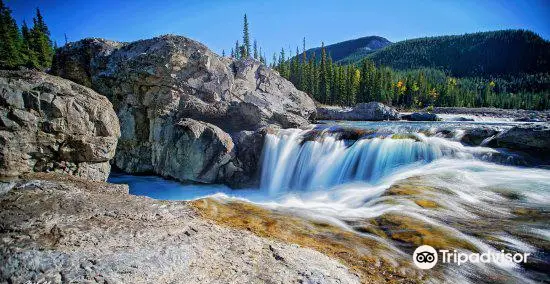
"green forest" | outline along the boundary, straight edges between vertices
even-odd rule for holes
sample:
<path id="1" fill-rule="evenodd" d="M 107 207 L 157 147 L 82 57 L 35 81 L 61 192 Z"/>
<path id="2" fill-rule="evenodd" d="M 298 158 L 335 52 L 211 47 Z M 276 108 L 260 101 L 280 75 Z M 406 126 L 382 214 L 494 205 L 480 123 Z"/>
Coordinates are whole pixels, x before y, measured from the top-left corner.
<path id="1" fill-rule="evenodd" d="M 20 66 L 25 66 L 29 68 L 41 69 L 45 69 L 51 66 L 54 52 L 56 48 L 50 38 L 50 32 L 38 8 L 36 10 L 36 14 L 33 20 L 33 26 L 29 28 L 26 22 L 22 22 L 21 29 L 11 15 L 11 10 L 5 6 L 2 0 L 0 0 L 0 67 L 10 69 Z"/>
<path id="2" fill-rule="evenodd" d="M 304 37 L 301 52 L 297 46 L 294 54 L 282 48 L 279 54 L 274 54 L 270 65 L 299 89 L 307 93 L 321 104 L 347 106 L 351 106 L 357 103 L 375 101 L 406 109 L 415 109 L 433 106 L 482 107 L 512 108 L 541 110 L 550 108 L 550 73 L 549 62 L 550 43 L 532 32 L 521 30 L 505 30 L 500 31 L 409 40 L 392 44 L 379 37 L 367 37 L 332 45 L 328 49 L 323 45 L 319 48 L 306 50 Z M 230 56 L 238 59 L 252 57 L 265 63 L 265 55 L 257 52 L 258 48 L 255 40 L 252 54 L 250 44 L 249 24 L 245 14 L 243 30 L 243 46 L 237 40 Z M 370 52 L 359 47 L 374 40 L 385 43 L 383 48 Z M 333 61 L 332 53 L 337 55 Z"/>

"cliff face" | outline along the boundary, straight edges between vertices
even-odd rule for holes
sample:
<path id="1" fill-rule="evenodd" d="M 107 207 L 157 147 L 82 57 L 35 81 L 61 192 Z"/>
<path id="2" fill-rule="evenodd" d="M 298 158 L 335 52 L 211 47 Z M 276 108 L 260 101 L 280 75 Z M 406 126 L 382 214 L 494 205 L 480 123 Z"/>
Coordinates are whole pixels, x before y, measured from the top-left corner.
<path id="1" fill-rule="evenodd" d="M 61 78 L 34 71 L 0 71 L 0 176 L 15 176 L 30 172 L 55 171 L 83 177 L 94 180 L 106 180 L 110 171 L 109 160 L 113 159 L 120 132 L 119 123 L 111 103 L 104 97 L 90 89 Z"/>
<path id="2" fill-rule="evenodd" d="M 250 132 L 272 124 L 284 127 L 298 127 L 307 125 L 316 112 L 314 102 L 276 72 L 251 59 L 236 61 L 216 55 L 202 44 L 184 37 L 170 35 L 124 44 L 98 39 L 89 39 L 67 45 L 57 53 L 52 69 L 53 73 L 91 87 L 111 100 L 120 120 L 122 134 L 115 158 L 115 165 L 129 173 L 150 172 L 183 180 L 203 182 L 225 182 L 242 178 L 242 173 L 254 172 L 236 158 L 239 147 L 211 147 L 203 144 L 208 141 L 203 134 L 181 138 L 178 130 L 181 124 L 207 125 L 209 129 L 216 129 L 213 136 L 215 140 L 224 141 Z M 191 149 L 190 155 L 178 155 L 169 149 Z M 196 160 L 207 160 L 207 166 L 197 168 L 190 165 Z M 188 172 L 184 177 L 175 172 Z"/>

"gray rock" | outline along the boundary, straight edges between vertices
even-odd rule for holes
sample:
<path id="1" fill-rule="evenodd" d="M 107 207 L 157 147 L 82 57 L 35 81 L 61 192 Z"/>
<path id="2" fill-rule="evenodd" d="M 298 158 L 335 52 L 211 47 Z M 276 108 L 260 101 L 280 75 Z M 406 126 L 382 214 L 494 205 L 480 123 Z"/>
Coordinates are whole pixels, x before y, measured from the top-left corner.
<path id="1" fill-rule="evenodd" d="M 466 129 L 460 141 L 468 145 L 481 145 L 483 141 L 492 137 L 499 133 L 499 130 L 491 127 L 487 127 L 483 126 L 484 127 Z"/>
<path id="2" fill-rule="evenodd" d="M 368 103 L 360 103 L 352 108 L 331 107 L 331 106 L 317 108 L 317 114 L 316 119 L 321 120 L 342 120 L 365 121 L 400 120 L 400 114 L 393 108 L 377 102 L 370 102 Z"/>
<path id="3" fill-rule="evenodd" d="M 413 121 L 439 121 L 440 119 L 437 115 L 433 113 L 421 112 L 415 112 L 415 113 L 404 115 L 403 114 L 401 118 L 404 120 Z"/>
<path id="4" fill-rule="evenodd" d="M 255 131 L 243 131 L 236 133 L 233 137 L 236 147 L 238 166 L 242 171 L 234 173 L 229 181 L 229 185 L 236 187 L 251 187 L 259 185 L 259 171 L 262 151 L 266 134 L 273 134 L 278 131 L 279 127 L 275 125 L 268 125 L 270 126 L 263 127 Z"/>
<path id="5" fill-rule="evenodd" d="M 15 176 L 30 172 L 55 171 L 84 177 L 95 180 L 106 180 L 110 171 L 109 161 L 114 157 L 120 130 L 119 123 L 111 103 L 104 97 L 90 89 L 61 78 L 34 71 L 0 71 L 0 176 Z"/>
<path id="6" fill-rule="evenodd" d="M 152 144 L 152 162 L 154 171 L 160 175 L 175 178 L 179 180 L 184 180 L 207 183 L 211 183 L 216 182 L 225 177 L 231 177 L 237 169 L 233 164 L 234 156 L 234 145 L 230 136 L 219 128 L 211 124 L 194 120 L 193 119 L 185 118 L 173 124 L 162 124 L 155 129 Z"/>
<path id="7" fill-rule="evenodd" d="M 490 143 L 492 145 L 498 147 L 502 147 L 515 150 L 529 151 L 548 155 L 550 152 L 550 124 L 546 123 L 544 124 L 529 124 L 516 126 L 497 135 Z"/>
<path id="8" fill-rule="evenodd" d="M 0 277 L 0 283 L 105 283 L 326 283 L 359 283 L 359 278 L 340 262 L 314 250 L 259 237 L 248 231 L 229 228 L 204 219 L 187 202 L 163 201 L 129 195 L 127 186 L 75 180 L 58 180 L 42 176 L 18 182 L 12 190 L 0 196 Z"/>
<path id="9" fill-rule="evenodd" d="M 189 118 L 209 123 L 228 133 L 236 133 L 242 131 L 255 131 L 260 128 L 272 124 L 287 128 L 304 126 L 315 116 L 314 101 L 273 70 L 252 59 L 236 61 L 216 55 L 205 46 L 193 40 L 179 36 L 168 35 L 150 39 L 124 44 L 95 39 L 82 41 L 65 46 L 57 52 L 55 68 L 51 68 L 53 73 L 85 84 L 89 81 L 92 88 L 108 97 L 114 106 L 121 123 L 121 137 L 115 159 L 116 165 L 128 173 L 152 172 L 175 177 L 181 180 L 199 180 L 205 182 L 212 180 L 217 168 L 203 169 L 211 172 L 208 178 L 198 178 L 201 174 L 196 172 L 191 179 L 189 174 L 176 174 L 178 170 L 187 171 L 186 165 L 196 160 L 181 160 L 176 164 L 171 161 L 160 161 L 169 148 L 194 150 L 194 145 L 204 145 L 204 141 L 158 139 L 162 136 L 177 133 L 176 126 L 182 119 Z M 237 167 L 240 161 L 231 161 L 232 166 L 223 170 L 229 175 L 244 170 Z M 189 154 L 187 158 L 198 157 L 204 153 Z M 83 52 L 91 53 L 90 57 L 80 56 Z M 217 148 L 209 151 L 216 152 Z"/>

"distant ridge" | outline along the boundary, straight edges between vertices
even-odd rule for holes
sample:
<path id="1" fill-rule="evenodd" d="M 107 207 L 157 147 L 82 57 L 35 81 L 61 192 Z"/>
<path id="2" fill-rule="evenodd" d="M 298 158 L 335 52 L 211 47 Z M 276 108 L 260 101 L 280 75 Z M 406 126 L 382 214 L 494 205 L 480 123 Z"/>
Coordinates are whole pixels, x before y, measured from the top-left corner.
<path id="1" fill-rule="evenodd" d="M 375 52 L 362 56 L 372 60 L 378 65 L 387 66 L 401 70 L 421 68 L 434 68 L 446 71 L 452 75 L 460 77 L 469 76 L 488 76 L 509 75 L 525 73 L 529 74 L 550 72 L 550 42 L 545 40 L 533 32 L 525 30 L 499 30 L 501 31 L 482 32 L 460 35 L 429 37 L 406 40 L 392 44 Z M 357 58 L 356 62 L 363 58 Z"/>
<path id="2" fill-rule="evenodd" d="M 364 57 L 372 60 L 379 66 L 387 66 L 397 70 L 406 70 L 422 68 L 433 68 L 445 71 L 453 76 L 462 77 L 473 77 L 477 76 L 486 77 L 504 75 L 546 73 L 550 72 L 550 42 L 542 38 L 534 32 L 526 30 L 501 30 L 458 35 L 439 36 L 411 39 L 394 43 L 380 36 L 369 36 L 337 43 L 326 46 L 327 54 L 330 54 L 334 62 L 341 64 L 358 64 Z M 321 47 L 316 47 L 306 51 L 309 59 L 314 51 L 318 61 L 321 53 Z"/>
<path id="3" fill-rule="evenodd" d="M 387 46 L 391 44 L 391 42 L 385 38 L 378 36 L 368 36 L 345 41 L 325 46 L 328 55 L 329 53 L 335 63 L 336 62 L 344 64 L 348 62 L 352 62 L 356 59 L 362 58 L 366 55 Z M 317 47 L 306 50 L 309 59 L 312 55 L 314 52 L 318 60 L 321 54 L 321 47 Z"/>

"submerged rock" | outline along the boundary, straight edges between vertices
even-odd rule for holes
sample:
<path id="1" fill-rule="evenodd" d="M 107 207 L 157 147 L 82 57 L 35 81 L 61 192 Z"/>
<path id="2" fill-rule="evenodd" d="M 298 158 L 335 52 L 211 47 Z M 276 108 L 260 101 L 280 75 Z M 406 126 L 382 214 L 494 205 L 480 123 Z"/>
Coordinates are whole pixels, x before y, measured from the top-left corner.
<path id="1" fill-rule="evenodd" d="M 354 108 L 326 107 L 321 107 L 317 108 L 317 114 L 316 118 L 319 120 L 342 120 L 365 121 L 373 121 L 396 120 L 400 120 L 400 114 L 393 108 L 377 102 L 370 102 L 368 103 L 358 103 Z"/>
<path id="2" fill-rule="evenodd" d="M 404 120 L 413 121 L 439 121 L 440 119 L 437 115 L 433 113 L 423 112 L 415 112 L 415 113 L 403 115 L 402 116 L 401 118 Z"/>
<path id="3" fill-rule="evenodd" d="M 53 171 L 71 174 L 94 180 L 106 180 L 110 171 L 109 161 L 114 157 L 118 138 L 120 134 L 119 122 L 111 104 L 107 99 L 90 89 L 61 78 L 34 71 L 0 71 L 0 176 L 17 176 L 23 173 Z"/>
<path id="4" fill-rule="evenodd" d="M 57 52 L 52 72 L 90 86 L 111 100 L 120 120 L 122 133 L 114 164 L 129 173 L 153 172 L 183 180 L 199 180 L 210 183 L 214 178 L 198 178 L 203 171 L 216 172 L 217 162 L 194 174 L 194 178 L 176 172 L 189 170 L 186 165 L 194 160 L 181 160 L 167 168 L 159 159 L 157 153 L 168 153 L 170 148 L 186 148 L 190 152 L 186 157 L 197 157 L 204 154 L 195 151 L 217 151 L 216 149 L 196 148 L 192 145 L 205 145 L 203 141 L 194 141 L 195 137 L 184 139 L 162 139 L 162 136 L 177 132 L 177 125 L 182 119 L 189 118 L 216 126 L 222 137 L 242 131 L 255 131 L 262 127 L 272 124 L 286 128 L 304 126 L 315 116 L 315 104 L 307 94 L 298 90 L 275 71 L 252 59 L 234 60 L 216 55 L 205 46 L 193 40 L 179 36 L 169 35 L 123 44 L 98 39 L 84 40 L 64 46 Z M 232 180 L 231 173 L 238 171 L 249 172 L 245 169 L 231 169 L 217 181 Z M 250 163 L 231 161 L 233 165 Z"/>

